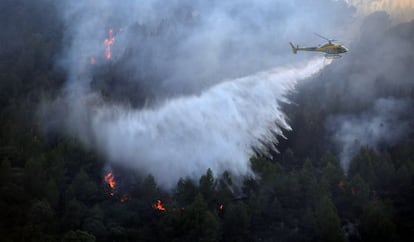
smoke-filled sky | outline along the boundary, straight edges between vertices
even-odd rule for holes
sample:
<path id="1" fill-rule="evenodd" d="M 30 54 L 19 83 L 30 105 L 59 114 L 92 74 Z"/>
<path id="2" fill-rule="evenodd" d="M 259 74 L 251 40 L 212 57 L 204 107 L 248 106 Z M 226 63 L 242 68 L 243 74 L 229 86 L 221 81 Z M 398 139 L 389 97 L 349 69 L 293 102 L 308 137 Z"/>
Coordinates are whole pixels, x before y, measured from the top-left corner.
<path id="1" fill-rule="evenodd" d="M 64 36 L 66 45 L 57 64 L 64 67 L 68 72 L 67 82 L 61 96 L 52 105 L 58 106 L 66 123 L 66 131 L 100 152 L 112 163 L 121 163 L 138 171 L 152 173 L 163 187 L 168 188 L 174 186 L 179 177 L 198 177 L 210 167 L 217 176 L 227 169 L 238 175 L 250 175 L 249 158 L 252 153 L 252 146 L 260 146 L 260 140 L 269 140 L 274 134 L 282 135 L 283 129 L 290 129 L 285 116 L 279 106 L 297 81 L 305 79 L 320 71 L 328 63 L 322 59 L 314 59 L 315 53 L 292 54 L 287 42 L 312 45 L 324 42 L 312 33 L 317 32 L 332 38 L 341 39 L 348 45 L 354 40 L 354 29 L 362 23 L 355 18 L 358 6 L 344 1 L 320 0 L 311 1 L 303 0 L 283 1 L 279 0 L 237 1 L 222 0 L 202 1 L 163 1 L 159 0 L 135 1 L 90 0 L 86 1 L 61 1 L 57 5 L 65 27 Z M 107 60 L 108 46 L 104 46 L 104 40 L 110 38 L 109 29 L 115 41 L 110 45 L 111 58 Z"/>
<path id="2" fill-rule="evenodd" d="M 342 167 L 347 170 L 351 159 L 359 150 L 361 146 L 367 146 L 379 150 L 389 147 L 399 142 L 407 141 L 406 137 L 412 137 L 414 124 L 412 99 L 414 92 L 414 71 L 411 64 L 414 60 L 414 21 L 408 22 L 396 25 L 392 21 L 392 17 L 384 12 L 375 12 L 364 18 L 360 25 L 358 38 L 349 45 L 351 51 L 342 59 L 324 70 L 323 77 L 311 84 L 316 93 L 311 94 L 318 98 L 320 103 L 340 103 L 343 108 L 340 113 L 330 114 L 326 121 L 326 128 L 338 152 Z"/>
<path id="3" fill-rule="evenodd" d="M 404 21 L 408 21 L 414 19 L 414 1 L 410 0 L 346 0 L 351 6 L 355 6 L 360 13 L 365 15 L 377 11 L 385 11 L 391 15 L 397 22 Z"/>
<path id="4" fill-rule="evenodd" d="M 343 168 L 347 171 L 349 167 L 349 162 L 358 151 L 363 147 L 369 147 L 377 150 L 382 148 L 389 147 L 396 144 L 402 139 L 410 136 L 410 123 L 412 126 L 412 115 L 406 113 L 412 111 L 412 102 L 406 99 L 383 98 L 379 98 L 369 109 L 362 113 L 358 114 L 346 114 L 331 116 L 327 121 L 328 126 L 332 128 L 333 135 L 333 140 L 340 149 L 339 158 Z M 410 119 L 406 119 L 408 115 Z"/>
<path id="5" fill-rule="evenodd" d="M 290 41 L 298 41 L 302 43 L 318 44 L 322 41 L 312 33 L 317 31 L 338 37 L 343 35 L 344 27 L 350 20 L 353 9 L 343 2 L 336 2 L 328 0 L 306 1 L 301 0 L 291 1 L 217 1 L 162 1 L 156 0 L 140 2 L 134 1 L 126 1 L 118 2 L 107 0 L 103 1 L 66 1 L 61 4 L 62 14 L 67 24 L 67 36 L 71 41 L 64 56 L 72 74 L 76 76 L 83 64 L 78 61 L 91 56 L 103 56 L 102 43 L 107 36 L 108 29 L 114 28 L 116 41 L 113 47 L 113 60 L 122 63 L 124 71 L 129 73 L 129 82 L 138 82 L 147 88 L 150 93 L 159 98 L 167 94 L 192 93 L 228 78 L 239 77 L 289 62 L 292 58 L 290 50 L 285 45 Z M 87 80 L 81 83 L 87 85 Z M 118 33 L 121 27 L 123 32 Z"/>

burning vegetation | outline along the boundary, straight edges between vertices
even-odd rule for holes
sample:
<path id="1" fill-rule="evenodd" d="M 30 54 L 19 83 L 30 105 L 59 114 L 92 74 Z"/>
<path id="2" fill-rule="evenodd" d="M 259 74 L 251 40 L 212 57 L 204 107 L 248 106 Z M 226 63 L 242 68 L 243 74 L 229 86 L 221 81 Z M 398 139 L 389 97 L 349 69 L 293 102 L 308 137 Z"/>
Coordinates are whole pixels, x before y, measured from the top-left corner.
<path id="1" fill-rule="evenodd" d="M 223 211 L 224 209 L 224 205 L 223 204 L 219 204 L 218 209 L 218 210 Z"/>
<path id="2" fill-rule="evenodd" d="M 115 189 L 116 185 L 115 177 L 114 176 L 112 172 L 110 172 L 104 176 L 104 178 L 105 182 L 109 185 L 111 189 Z"/>
<path id="3" fill-rule="evenodd" d="M 107 59 L 111 59 L 112 54 L 111 51 L 111 46 L 115 43 L 115 39 L 113 35 L 113 29 L 109 29 L 108 34 L 108 39 L 107 37 L 104 41 L 104 44 L 106 48 L 105 49 L 105 56 Z"/>
<path id="4" fill-rule="evenodd" d="M 117 187 L 118 186 L 114 175 L 112 171 L 109 171 L 104 177 L 105 183 L 109 186 L 110 190 L 109 191 L 109 195 L 118 199 L 122 203 L 126 202 L 129 198 L 127 194 L 117 195 L 116 196 L 117 192 L 115 190 Z"/>
<path id="5" fill-rule="evenodd" d="M 164 206 L 165 205 L 163 205 L 161 200 L 156 200 L 158 201 L 154 204 L 153 205 L 152 207 L 156 210 L 160 211 L 164 211 L 166 210 Z"/>

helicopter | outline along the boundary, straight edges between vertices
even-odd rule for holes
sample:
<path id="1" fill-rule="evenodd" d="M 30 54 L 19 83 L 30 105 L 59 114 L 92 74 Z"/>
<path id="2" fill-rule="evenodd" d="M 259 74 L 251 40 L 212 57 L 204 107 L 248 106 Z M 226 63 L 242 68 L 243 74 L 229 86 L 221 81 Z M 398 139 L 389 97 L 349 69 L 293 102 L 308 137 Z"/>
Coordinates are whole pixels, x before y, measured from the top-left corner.
<path id="1" fill-rule="evenodd" d="M 339 58 L 341 57 L 340 53 L 341 54 L 345 53 L 349 51 L 345 46 L 338 43 L 333 43 L 337 41 L 333 39 L 329 39 L 323 36 L 316 33 L 313 33 L 319 37 L 328 41 L 329 42 L 321 46 L 315 47 L 299 47 L 299 44 L 295 47 L 291 42 L 289 43 L 291 47 L 294 54 L 296 54 L 298 50 L 299 51 L 311 51 L 322 52 L 326 53 L 325 56 L 326 58 L 333 59 Z"/>

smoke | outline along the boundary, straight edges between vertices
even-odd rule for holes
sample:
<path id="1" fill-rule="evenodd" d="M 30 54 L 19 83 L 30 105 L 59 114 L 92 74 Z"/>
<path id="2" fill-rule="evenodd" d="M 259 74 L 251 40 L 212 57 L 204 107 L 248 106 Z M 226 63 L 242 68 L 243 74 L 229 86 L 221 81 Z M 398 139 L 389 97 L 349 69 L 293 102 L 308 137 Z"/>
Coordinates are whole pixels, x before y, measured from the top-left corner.
<path id="1" fill-rule="evenodd" d="M 339 157 L 344 171 L 348 170 L 349 162 L 362 146 L 368 146 L 378 150 L 382 150 L 402 142 L 410 141 L 412 130 L 413 111 L 412 100 L 414 92 L 414 84 L 413 79 L 414 71 L 410 63 L 414 62 L 414 45 L 412 41 L 414 37 L 414 21 L 403 23 L 393 26 L 390 16 L 384 12 L 376 12 L 364 18 L 360 28 L 360 38 L 351 45 L 349 54 L 341 60 L 341 65 L 332 65 L 325 69 L 323 78 L 317 83 L 313 82 L 313 86 L 319 95 L 316 102 L 331 108 L 336 113 L 328 115 L 326 122 L 328 134 L 339 152 Z"/>
<path id="2" fill-rule="evenodd" d="M 394 145 L 402 139 L 407 138 L 411 131 L 411 122 L 407 117 L 412 115 L 406 113 L 410 110 L 412 105 L 412 101 L 390 98 L 380 98 L 375 103 L 372 109 L 361 114 L 338 115 L 328 118 L 327 125 L 335 129 L 330 132 L 334 132 L 333 139 L 336 144 L 340 149 L 339 157 L 342 167 L 346 172 L 349 167 L 349 162 L 362 146 L 370 147 L 376 150 Z"/>
<path id="3" fill-rule="evenodd" d="M 359 13 L 366 15 L 378 11 L 385 11 L 392 16 L 393 20 L 397 22 L 402 22 L 412 20 L 414 17 L 414 2 L 411 0 L 367 0 L 363 1 L 359 0 L 344 0 L 349 4 L 356 7 Z"/>
<path id="4" fill-rule="evenodd" d="M 318 39 L 312 34 L 316 23 L 319 30 L 337 36 L 343 34 L 338 26 L 346 25 L 353 10 L 342 1 L 318 0 L 311 3 L 305 0 L 287 1 L 189 1 L 168 1 L 154 0 L 141 2 L 133 1 L 90 1 L 62 1 L 57 4 L 65 24 L 65 47 L 58 63 L 68 71 L 68 80 L 60 98 L 56 99 L 48 110 L 59 110 L 54 114 L 67 132 L 104 155 L 109 162 L 120 164 L 142 173 L 152 173 L 163 188 L 171 188 L 180 177 L 199 178 L 209 167 L 217 176 L 226 170 L 238 175 L 252 175 L 249 162 L 254 147 L 260 149 L 265 142 L 275 142 L 275 135 L 283 136 L 282 129 L 291 129 L 279 105 L 289 101 L 284 97 L 293 88 L 296 81 L 307 78 L 322 69 L 327 63 L 320 59 L 312 60 L 305 53 L 301 58 L 307 60 L 306 64 L 292 66 L 288 63 L 297 62 L 297 57 L 292 54 L 287 42 L 299 39 L 312 45 Z M 114 39 L 103 45 L 110 29 Z M 317 9 L 325 15 L 314 14 L 312 9 Z M 287 66 L 275 70 L 275 66 Z"/>
<path id="5" fill-rule="evenodd" d="M 105 77 L 79 78 L 80 73 L 85 72 L 85 60 L 92 56 L 96 58 L 98 66 L 105 66 L 103 41 L 107 37 L 109 28 L 114 29 L 115 42 L 111 48 L 113 52 L 110 66 L 116 68 L 117 72 L 112 74 L 118 83 L 108 87 L 110 98 L 121 99 L 126 95 L 130 96 L 137 95 L 131 92 L 131 86 L 136 86 L 146 91 L 141 93 L 142 99 L 159 100 L 188 94 L 199 93 L 203 90 L 226 79 L 237 78 L 291 62 L 295 60 L 288 45 L 289 41 L 300 41 L 300 43 L 319 44 L 321 39 L 313 35 L 316 24 L 319 31 L 339 38 L 344 34 L 340 26 L 346 25 L 353 10 L 344 1 L 318 0 L 311 3 L 305 0 L 285 1 L 278 0 L 272 1 L 262 0 L 253 2 L 245 0 L 236 1 L 167 1 L 155 0 L 140 2 L 130 0 L 118 2 L 108 0 L 98 1 L 64 1 L 59 3 L 66 29 L 67 47 L 62 55 L 61 64 L 68 69 L 69 79 L 67 90 L 82 89 L 87 93 L 91 87 L 95 91 L 101 91 L 109 85 Z M 315 14 L 314 9 L 325 14 Z"/>
<path id="6" fill-rule="evenodd" d="M 321 70 L 328 63 L 320 57 L 298 67 L 278 68 L 237 79 L 227 80 L 204 91 L 199 95 L 192 95 L 169 100 L 158 106 L 136 109 L 123 105 L 106 104 L 96 93 L 74 99 L 67 96 L 67 122 L 70 132 L 105 155 L 110 162 L 123 165 L 140 172 L 153 174 L 159 185 L 165 188 L 171 188 L 182 177 L 198 178 L 209 168 L 217 175 L 226 170 L 236 175 L 252 175 L 249 160 L 253 153 L 253 148 L 261 149 L 264 143 L 276 142 L 275 136 L 283 136 L 282 129 L 291 130 L 284 114 L 280 109 L 281 102 L 289 102 L 285 97 L 294 87 L 296 81 L 307 78 Z"/>

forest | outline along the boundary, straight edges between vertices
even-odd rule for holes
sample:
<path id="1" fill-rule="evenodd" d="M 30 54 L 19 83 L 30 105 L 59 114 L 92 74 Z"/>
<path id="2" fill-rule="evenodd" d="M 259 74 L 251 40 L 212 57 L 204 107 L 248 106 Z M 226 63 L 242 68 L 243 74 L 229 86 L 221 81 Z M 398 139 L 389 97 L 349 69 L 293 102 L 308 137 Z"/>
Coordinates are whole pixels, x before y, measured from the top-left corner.
<path id="1" fill-rule="evenodd" d="M 412 42 L 401 57 L 406 65 L 397 71 L 413 82 L 414 42 L 414 22 L 403 23 L 381 31 L 378 38 L 372 35 L 363 35 L 350 49 L 364 49 L 341 67 L 331 65 L 319 75 L 312 77 L 312 85 L 302 84 L 290 96 L 292 103 L 282 104 L 293 128 L 277 146 L 278 151 L 258 152 L 249 160 L 256 177 L 234 177 L 231 173 L 215 174 L 209 169 L 197 180 L 182 177 L 171 192 L 162 189 L 151 174 L 138 174 L 122 166 L 107 167 L 104 156 L 95 150 L 84 146 L 79 140 L 64 133 L 45 129 L 39 117 L 38 108 L 43 100 L 58 97 L 66 78 L 65 70 L 55 63 L 66 40 L 63 35 L 64 25 L 52 7 L 47 8 L 48 0 L 17 2 L 6 0 L 2 4 L 0 17 L 3 23 L 13 23 L 2 26 L 0 49 L 0 225 L 1 241 L 352 241 L 412 241 L 414 229 L 414 143 L 412 106 L 408 107 L 403 118 L 407 120 L 409 129 L 403 139 L 375 147 L 362 144 L 351 158 L 347 172 L 341 167 L 338 147 L 328 139 L 325 120 L 331 116 L 342 113 L 357 114 L 369 107 L 379 98 L 400 98 L 411 101 L 414 97 L 414 85 L 397 85 L 385 76 L 376 77 L 374 84 L 381 87 L 373 99 L 354 99 L 349 72 L 358 71 L 359 63 L 369 61 L 375 49 L 387 47 L 388 36 L 398 36 Z M 128 84 L 118 65 L 111 65 L 109 70 L 94 70 L 94 85 L 109 99 L 125 102 L 123 93 L 110 92 L 110 83 L 114 81 Z M 133 106 L 141 107 L 150 94 L 138 85 L 128 89 L 139 94 L 129 100 Z M 157 33 L 140 29 L 139 34 L 157 35 Z M 368 20 L 364 28 L 375 28 Z M 383 16 L 373 16 L 372 20 L 387 18 Z M 366 45 L 367 41 L 376 41 L 374 45 Z"/>

